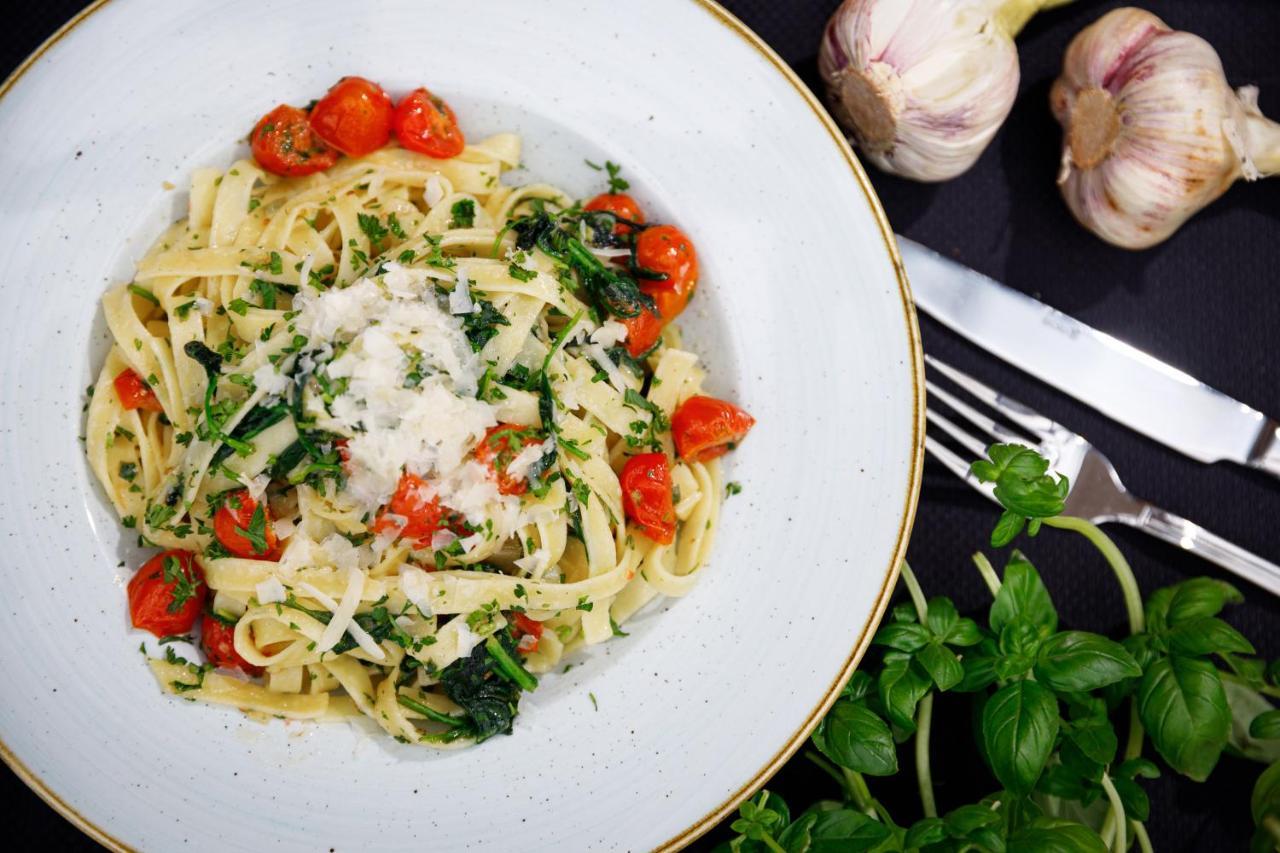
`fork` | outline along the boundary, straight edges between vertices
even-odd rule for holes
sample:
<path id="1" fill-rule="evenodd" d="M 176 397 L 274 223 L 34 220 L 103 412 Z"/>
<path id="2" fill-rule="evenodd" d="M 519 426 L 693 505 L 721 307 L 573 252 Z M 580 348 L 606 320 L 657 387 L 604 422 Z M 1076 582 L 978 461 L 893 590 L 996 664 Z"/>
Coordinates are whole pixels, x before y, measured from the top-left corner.
<path id="1" fill-rule="evenodd" d="M 1207 559 L 1274 594 L 1280 595 L 1280 567 L 1173 513 L 1134 496 L 1126 489 L 1109 459 L 1082 436 L 937 359 L 926 355 L 927 365 L 984 404 L 1039 439 L 1039 444 L 1030 443 L 1025 437 L 926 379 L 926 387 L 931 400 L 941 402 L 995 442 L 1020 444 L 1032 448 L 1048 459 L 1053 469 L 1069 478 L 1070 487 L 1063 514 L 1084 518 L 1096 524 L 1116 522 L 1128 525 Z M 924 443 L 927 451 L 982 494 L 995 501 L 992 484 L 979 482 L 969 471 L 969 462 L 928 434 Z M 987 443 L 927 405 L 927 422 L 944 432 L 980 459 L 986 455 Z"/>

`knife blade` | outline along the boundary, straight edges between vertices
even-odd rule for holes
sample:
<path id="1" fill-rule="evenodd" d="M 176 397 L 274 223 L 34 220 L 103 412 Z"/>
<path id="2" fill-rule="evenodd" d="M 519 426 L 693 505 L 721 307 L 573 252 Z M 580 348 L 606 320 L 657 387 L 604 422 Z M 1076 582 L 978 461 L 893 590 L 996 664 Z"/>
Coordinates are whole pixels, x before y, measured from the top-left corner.
<path id="1" fill-rule="evenodd" d="M 1129 428 L 1201 462 L 1230 461 L 1260 469 L 1280 479 L 1280 423 L 1142 351 L 904 237 L 897 238 L 916 305 L 953 330 L 1025 372 L 1073 396 Z"/>

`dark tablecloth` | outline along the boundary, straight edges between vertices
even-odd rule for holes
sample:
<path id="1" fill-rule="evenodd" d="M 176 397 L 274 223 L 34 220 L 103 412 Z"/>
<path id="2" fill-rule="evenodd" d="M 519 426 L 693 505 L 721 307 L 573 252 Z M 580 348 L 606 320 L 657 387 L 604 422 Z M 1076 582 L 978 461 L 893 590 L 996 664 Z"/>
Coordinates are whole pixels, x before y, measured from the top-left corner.
<path id="1" fill-rule="evenodd" d="M 910 183 L 869 170 L 894 228 L 1146 350 L 1264 412 L 1280 416 L 1280 361 L 1274 352 L 1280 309 L 1280 183 L 1239 184 L 1163 246 L 1137 254 L 1108 247 L 1075 225 L 1053 184 L 1059 158 L 1059 131 L 1046 106 L 1049 88 L 1069 39 L 1119 1 L 1080 0 L 1032 21 L 1019 39 L 1022 67 L 1020 95 L 1008 122 L 972 171 L 940 187 Z M 922 320 L 925 348 L 1062 421 L 1107 451 L 1133 490 L 1273 560 L 1280 561 L 1280 482 L 1227 465 L 1203 466 L 1162 448 L 973 348 L 929 320 Z M 982 545 L 993 518 L 993 509 L 937 465 L 928 465 L 909 557 L 928 593 L 951 595 L 965 612 L 986 611 L 988 593 L 967 558 Z M 1280 117 L 1280 2 L 1272 0 L 1144 0 L 1143 5 L 1177 28 L 1198 32 L 1218 49 L 1232 85 L 1258 84 L 1263 111 Z M 1241 850 L 1251 829 L 1247 797 L 1260 766 L 1227 757 L 1205 785 L 1169 776 L 1148 784 L 1152 802 L 1151 835 L 1158 850 Z M 1069 536 L 1051 531 L 1028 546 L 1069 626 L 1119 632 L 1125 623 L 1120 596 L 1100 558 Z M 774 47 L 812 85 L 816 85 L 816 46 L 835 0 L 726 0 L 726 5 Z M 970 748 L 966 704 L 948 699 L 938 704 L 933 769 L 942 810 L 996 787 Z M 45 805 L 5 768 L 0 779 L 0 799 L 10 804 L 7 836 L 15 849 L 92 849 L 95 845 Z M 0 74 L 6 74 L 84 3 L 74 0 L 44 0 L 9 9 L 0 36 Z M 1126 529 L 1112 530 L 1146 591 L 1198 573 L 1230 578 L 1197 559 Z M 1280 655 L 1280 604 L 1245 584 L 1246 602 L 1226 615 L 1269 657 Z M 837 794 L 831 781 L 798 758 L 769 783 L 795 806 Z M 905 780 L 872 781 L 873 790 L 906 823 L 918 815 L 913 785 Z M 620 16 L 637 12 L 635 4 L 617 4 Z"/>

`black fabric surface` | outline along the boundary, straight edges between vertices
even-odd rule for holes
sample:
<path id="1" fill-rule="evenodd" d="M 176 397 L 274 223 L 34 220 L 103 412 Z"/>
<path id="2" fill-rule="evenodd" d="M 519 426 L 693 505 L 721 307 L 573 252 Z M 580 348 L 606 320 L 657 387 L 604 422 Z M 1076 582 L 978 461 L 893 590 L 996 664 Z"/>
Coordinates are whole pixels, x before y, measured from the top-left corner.
<path id="1" fill-rule="evenodd" d="M 1082 0 L 1034 20 L 1019 38 L 1022 67 L 1021 94 L 1006 125 L 972 171 L 942 186 L 919 185 L 868 170 L 895 229 L 1148 351 L 1266 413 L 1280 415 L 1280 362 L 1274 349 L 1280 321 L 1280 182 L 1238 185 L 1161 247 L 1136 254 L 1108 247 L 1074 223 L 1053 184 L 1059 157 L 1059 132 L 1046 103 L 1067 42 L 1078 30 L 1121 2 Z M 1230 465 L 1203 466 L 1162 448 L 977 350 L 927 319 L 922 319 L 925 348 L 1083 433 L 1109 454 L 1133 491 L 1273 560 L 1280 560 L 1280 482 Z M 944 469 L 929 463 L 909 557 L 928 594 L 950 594 L 965 613 L 985 612 L 989 598 L 968 557 L 984 544 L 994 510 Z M 1168 776 L 1147 785 L 1153 803 L 1149 831 L 1158 850 L 1244 850 L 1251 828 L 1247 797 L 1261 765 L 1225 758 L 1206 785 Z M 1280 117 L 1280 4 L 1275 0 L 1147 0 L 1142 4 L 1176 27 L 1199 33 L 1218 49 L 1232 85 L 1258 84 L 1264 113 Z M 1068 534 L 1049 531 L 1024 547 L 1042 572 L 1067 625 L 1117 633 L 1125 624 L 1120 595 L 1100 557 Z M 836 0 L 740 0 L 725 3 L 815 86 L 817 43 Z M 968 802 L 996 786 L 971 749 L 967 704 L 947 698 L 935 710 L 934 772 L 941 809 Z M 8 839 L 14 849 L 91 850 L 95 845 L 45 805 L 6 769 L 0 779 L 0 798 L 9 804 Z M 1146 591 L 1199 573 L 1231 579 L 1211 565 L 1127 529 L 1112 529 Z M 6 74 L 84 4 L 73 0 L 43 0 L 7 17 L 0 35 L 0 74 Z M 1247 602 L 1226 614 L 1269 658 L 1280 655 L 1280 604 L 1244 584 Z M 797 757 L 769 784 L 796 807 L 837 793 L 827 777 Z M 907 824 L 919 815 L 913 781 L 905 771 L 899 780 L 871 780 L 872 790 Z M 722 827 L 694 848 L 707 847 L 726 832 Z M 619 14 L 632 14 L 636 7 L 619 4 Z M 750 91 L 726 95 L 749 100 Z"/>

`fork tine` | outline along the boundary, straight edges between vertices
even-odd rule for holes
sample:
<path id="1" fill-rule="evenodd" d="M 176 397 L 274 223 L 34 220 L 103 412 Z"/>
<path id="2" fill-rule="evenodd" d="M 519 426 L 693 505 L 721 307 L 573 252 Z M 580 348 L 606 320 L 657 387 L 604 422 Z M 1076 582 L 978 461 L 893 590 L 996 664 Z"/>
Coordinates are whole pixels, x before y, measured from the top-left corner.
<path id="1" fill-rule="evenodd" d="M 986 457 L 986 445 L 976 437 L 968 433 L 944 416 L 927 407 L 926 412 L 928 423 L 936 425 L 966 448 L 978 458 Z"/>
<path id="2" fill-rule="evenodd" d="M 998 392 L 966 374 L 926 354 L 926 363 L 986 404 L 997 410 L 1003 415 L 1045 441 L 1056 431 L 1066 431 L 1060 425 L 1023 404 Z"/>
<path id="3" fill-rule="evenodd" d="M 997 442 L 1028 444 L 1025 437 L 1009 429 L 999 422 L 970 406 L 945 390 L 926 380 L 926 387 L 930 396 L 943 402 Z M 985 456 L 985 447 L 974 451 L 980 456 Z"/>
<path id="4" fill-rule="evenodd" d="M 962 480 L 990 499 L 994 501 L 993 486 L 988 483 L 980 483 L 969 474 L 969 465 L 957 454 L 942 444 L 926 434 L 925 439 L 925 448 L 927 452 L 943 464 Z"/>

